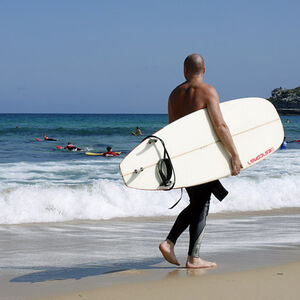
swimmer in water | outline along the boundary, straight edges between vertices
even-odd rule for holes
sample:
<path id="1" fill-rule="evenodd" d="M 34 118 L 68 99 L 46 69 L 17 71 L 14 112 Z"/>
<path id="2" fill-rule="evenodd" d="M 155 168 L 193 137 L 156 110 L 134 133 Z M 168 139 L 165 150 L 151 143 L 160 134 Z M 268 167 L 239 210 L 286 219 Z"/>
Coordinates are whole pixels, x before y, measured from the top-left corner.
<path id="1" fill-rule="evenodd" d="M 50 138 L 45 134 L 44 136 L 44 140 L 47 141 L 57 141 L 59 140 Z"/>
<path id="2" fill-rule="evenodd" d="M 109 146 L 105 149 L 107 149 L 107 152 L 103 153 L 103 156 L 109 157 L 118 156 L 119 154 L 115 152 L 112 151 L 112 147 Z"/>
<path id="3" fill-rule="evenodd" d="M 142 135 L 142 132 L 140 128 L 138 127 L 136 127 L 136 133 L 135 131 L 136 135 Z"/>
<path id="4" fill-rule="evenodd" d="M 67 146 L 66 146 L 63 148 L 71 151 L 80 151 L 81 149 L 75 146 L 70 142 L 68 142 Z"/>
<path id="5" fill-rule="evenodd" d="M 131 132 L 131 134 L 135 136 L 139 136 L 142 135 L 142 132 L 140 128 L 138 127 L 136 127 L 136 131 L 135 132 Z"/>

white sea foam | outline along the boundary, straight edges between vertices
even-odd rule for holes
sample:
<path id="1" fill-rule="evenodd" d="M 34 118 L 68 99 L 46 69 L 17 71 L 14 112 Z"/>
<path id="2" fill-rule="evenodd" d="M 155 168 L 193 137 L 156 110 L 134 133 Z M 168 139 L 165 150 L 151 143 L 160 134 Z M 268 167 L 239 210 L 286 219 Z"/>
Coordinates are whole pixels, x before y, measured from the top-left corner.
<path id="1" fill-rule="evenodd" d="M 13 224 L 37 222 L 53 222 L 80 219 L 88 219 L 95 220 L 108 219 L 116 217 L 130 217 L 176 215 L 188 202 L 188 198 L 185 192 L 183 199 L 176 208 L 172 210 L 167 209 L 179 198 L 180 191 L 163 192 L 141 191 L 127 188 L 119 181 L 111 181 L 103 179 L 95 182 L 90 185 L 66 186 L 56 186 L 52 184 L 25 186 L 4 190 L 0 193 L 0 224 Z M 237 178 L 224 179 L 224 184 L 230 191 L 229 196 L 220 204 L 214 197 L 211 204 L 211 213 L 228 212 L 266 210 L 287 207 L 300 207 L 299 195 L 300 191 L 300 176 L 291 176 L 284 178 L 269 178 L 261 181 Z"/>
<path id="2" fill-rule="evenodd" d="M 300 189 L 300 175 L 296 176 L 288 176 L 281 178 L 264 178 L 261 180 L 245 178 L 236 178 L 224 179 L 223 182 L 230 192 L 223 202 L 212 206 L 211 212 L 226 212 L 249 211 L 256 211 L 276 209 L 291 207 L 300 207 L 300 201 L 299 197 Z"/>
<path id="3" fill-rule="evenodd" d="M 109 159 L 101 159 L 99 160 L 78 160 L 68 161 L 52 162 L 30 163 L 26 162 L 14 163 L 0 164 L 0 188 L 13 187 L 17 187 L 21 184 L 51 183 L 70 184 L 74 184 L 87 183 L 95 179 L 102 179 L 106 178 L 113 179 L 119 179 L 120 177 L 118 165 L 121 159 L 114 159 L 113 161 Z"/>
<path id="4" fill-rule="evenodd" d="M 174 200 L 177 196 L 179 192 L 173 191 L 171 193 L 159 192 L 148 192 L 129 189 L 119 182 L 115 181 L 104 180 L 96 181 L 91 185 L 69 186 L 56 186 L 52 184 L 44 185 L 23 186 L 2 191 L 0 195 L 0 224 L 6 224 L 36 222 L 51 222 L 64 221 L 78 219 L 107 219 L 116 217 L 141 216 L 148 216 L 169 214 L 168 207 Z"/>
<path id="5" fill-rule="evenodd" d="M 120 158 L 116 160 L 77 160 L 65 162 L 46 162 L 37 164 L 23 163 L 0 164 L 0 224 L 13 224 L 37 222 L 54 222 L 81 219 L 87 219 L 98 220 L 119 217 L 129 217 L 175 215 L 188 204 L 188 198 L 185 192 L 182 200 L 174 210 L 167 209 L 180 197 L 180 191 L 162 192 L 141 191 L 127 188 L 123 184 L 119 171 L 118 165 Z M 210 213 L 266 210 L 293 207 L 300 207 L 300 158 L 298 149 L 288 151 L 279 151 L 264 161 L 242 172 L 240 176 L 227 178 L 221 180 L 230 193 L 227 198 L 220 203 L 213 197 L 211 205 Z"/>

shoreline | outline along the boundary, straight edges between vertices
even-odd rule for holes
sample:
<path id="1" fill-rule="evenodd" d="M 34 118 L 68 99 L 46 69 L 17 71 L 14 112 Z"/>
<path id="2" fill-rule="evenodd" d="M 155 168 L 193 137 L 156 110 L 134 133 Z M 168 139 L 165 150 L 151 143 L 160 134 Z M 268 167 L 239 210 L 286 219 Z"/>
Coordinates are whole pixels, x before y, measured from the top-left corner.
<path id="1" fill-rule="evenodd" d="M 116 217 L 105 219 L 95 219 L 97 220 L 89 219 L 79 219 L 63 221 L 43 222 L 32 222 L 18 223 L 4 224 L 0 224 L 0 227 L 9 227 L 13 226 L 20 227 L 24 227 L 47 226 L 57 226 L 67 224 L 71 225 L 90 224 L 102 222 L 106 223 L 123 221 L 134 222 L 132 223 L 144 221 L 150 222 L 169 221 L 173 222 L 177 215 L 167 215 L 165 216 L 148 216 L 126 217 Z M 222 219 L 241 218 L 255 216 L 271 216 L 300 214 L 300 207 L 285 207 L 287 208 L 282 208 L 266 210 L 240 211 L 214 212 L 216 213 L 210 212 L 208 218 L 209 219 Z"/>
<path id="2" fill-rule="evenodd" d="M 177 267 L 168 263 L 162 258 L 157 261 L 144 261 L 140 264 L 128 262 L 127 266 L 120 264 L 111 269 L 99 272 L 103 266 L 86 266 L 56 269 L 44 271 L 37 270 L 28 274 L 25 270 L 25 275 L 14 281 L 10 275 L 0 278 L 1 300 L 23 299 L 30 300 L 60 300 L 83 299 L 89 300 L 100 299 L 118 300 L 122 299 L 127 300 L 174 299 L 183 300 L 187 292 L 189 296 L 202 299 L 221 300 L 242 299 L 246 300 L 287 299 L 298 299 L 300 288 L 298 281 L 300 270 L 300 245 L 286 245 L 286 247 L 277 247 L 256 250 L 227 252 L 215 254 L 204 253 L 202 258 L 215 260 L 218 264 L 217 268 L 211 269 L 186 269 L 184 265 L 185 257 L 178 257 L 181 266 Z M 59 279 L 60 274 L 64 275 Z M 39 280 L 35 281 L 38 276 Z"/>
<path id="3" fill-rule="evenodd" d="M 122 218 L 102 221 L 84 221 L 50 224 L 6 225 L 2 227 L 1 238 L 2 243 L 0 277 L 1 300 L 50 299 L 56 300 L 81 299 L 143 299 L 184 299 L 187 292 L 198 299 L 201 291 L 204 299 L 286 299 L 277 297 L 277 287 L 283 290 L 289 287 L 295 291 L 297 287 L 289 273 L 298 278 L 300 271 L 300 241 L 298 233 L 300 228 L 300 216 L 299 209 L 285 209 L 258 213 L 226 214 L 214 214 L 209 216 L 207 232 L 201 250 L 201 258 L 217 262 L 218 267 L 214 269 L 189 270 L 185 268 L 188 235 L 186 231 L 176 245 L 176 254 L 181 264 L 180 268 L 165 262 L 158 249 L 159 242 L 163 239 L 173 222 L 173 217 Z M 253 298 L 238 297 L 234 294 L 237 289 L 242 294 L 249 293 L 249 286 L 255 291 L 259 284 L 264 296 L 250 294 Z M 207 287 L 213 289 L 213 285 L 220 287 L 222 294 L 212 295 Z M 262 282 L 266 280 L 276 287 L 266 292 Z M 292 300 L 294 294 L 288 294 Z M 169 297 L 170 290 L 173 296 Z M 270 297 L 265 297 L 268 292 Z"/>

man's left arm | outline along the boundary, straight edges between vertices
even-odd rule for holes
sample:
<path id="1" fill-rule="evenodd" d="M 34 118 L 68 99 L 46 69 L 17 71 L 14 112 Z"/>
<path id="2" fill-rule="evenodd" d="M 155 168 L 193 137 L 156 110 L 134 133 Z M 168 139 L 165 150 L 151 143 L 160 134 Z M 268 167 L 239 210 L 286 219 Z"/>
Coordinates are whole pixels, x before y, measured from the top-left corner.
<path id="1" fill-rule="evenodd" d="M 219 102 L 219 97 L 216 90 L 211 86 L 208 91 L 207 100 L 207 107 L 209 115 L 216 133 L 227 151 L 230 153 L 231 157 L 232 171 L 232 175 L 238 175 L 242 166 L 239 155 L 236 148 L 229 129 L 226 123 L 223 118 L 220 107 Z"/>

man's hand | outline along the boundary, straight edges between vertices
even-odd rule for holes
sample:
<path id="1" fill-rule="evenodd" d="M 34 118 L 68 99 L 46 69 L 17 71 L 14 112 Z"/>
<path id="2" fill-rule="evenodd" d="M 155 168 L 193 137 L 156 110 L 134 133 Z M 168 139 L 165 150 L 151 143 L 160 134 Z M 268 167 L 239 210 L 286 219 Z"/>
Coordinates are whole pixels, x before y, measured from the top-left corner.
<path id="1" fill-rule="evenodd" d="M 233 156 L 231 160 L 232 166 L 232 175 L 235 176 L 239 174 L 241 169 L 242 167 L 243 169 L 243 167 L 240 160 L 239 156 Z"/>

